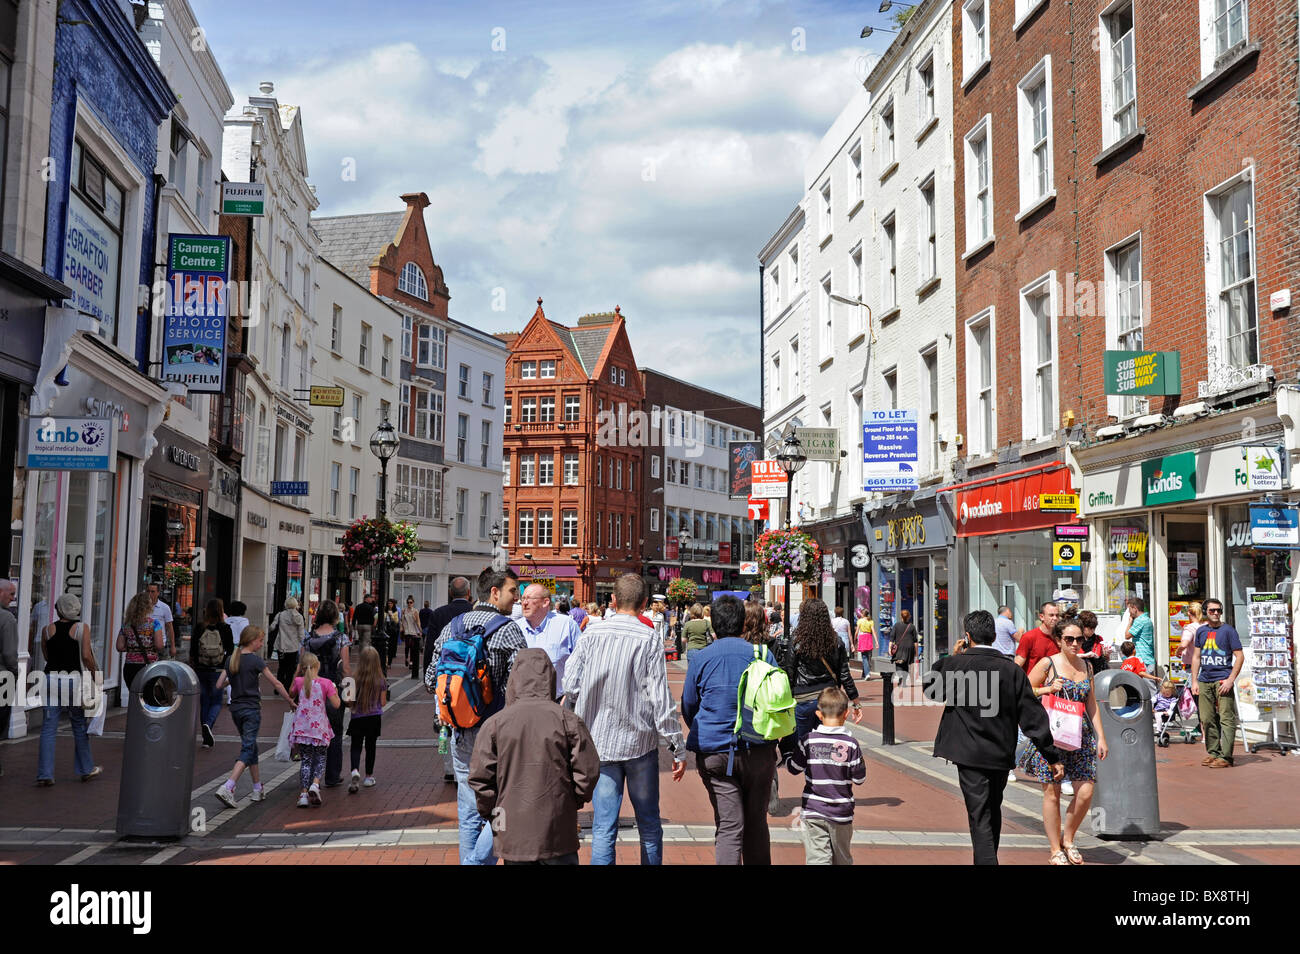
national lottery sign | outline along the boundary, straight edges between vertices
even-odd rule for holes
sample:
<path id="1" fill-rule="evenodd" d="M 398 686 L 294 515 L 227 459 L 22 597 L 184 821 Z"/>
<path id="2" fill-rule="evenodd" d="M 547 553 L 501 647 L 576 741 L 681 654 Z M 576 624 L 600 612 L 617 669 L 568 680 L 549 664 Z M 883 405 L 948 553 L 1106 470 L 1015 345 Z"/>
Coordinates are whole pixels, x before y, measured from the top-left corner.
<path id="1" fill-rule="evenodd" d="M 224 389 L 228 316 L 228 295 L 230 239 L 225 236 L 170 234 L 169 239 L 164 336 L 161 381 L 182 383 L 191 393 L 221 393 Z"/>

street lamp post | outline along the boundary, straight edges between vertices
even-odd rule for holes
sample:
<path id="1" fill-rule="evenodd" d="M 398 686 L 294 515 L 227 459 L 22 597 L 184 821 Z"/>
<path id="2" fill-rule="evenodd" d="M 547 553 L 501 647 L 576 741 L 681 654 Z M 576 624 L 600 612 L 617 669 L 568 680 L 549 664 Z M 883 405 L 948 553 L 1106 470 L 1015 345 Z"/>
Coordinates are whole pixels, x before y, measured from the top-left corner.
<path id="1" fill-rule="evenodd" d="M 798 437 L 791 432 L 786 438 L 776 460 L 787 476 L 787 495 L 785 511 L 785 529 L 789 530 L 791 526 L 791 519 L 793 476 L 802 469 L 807 460 Z M 786 644 L 789 645 L 790 618 L 790 592 L 791 586 L 790 575 L 787 569 L 784 581 L 784 595 L 783 632 Z"/>
<path id="2" fill-rule="evenodd" d="M 370 439 L 370 449 L 379 462 L 381 468 L 379 502 L 379 517 L 387 519 L 387 470 L 388 462 L 397 452 L 399 445 L 399 439 L 392 425 L 385 416 Z M 378 587 L 378 605 L 381 616 L 379 624 L 382 632 L 386 627 L 386 582 L 387 568 L 381 564 L 379 568 Z"/>
<path id="3" fill-rule="evenodd" d="M 679 534 L 679 579 L 684 579 L 684 565 L 686 548 L 693 545 L 693 535 L 690 530 L 682 530 Z M 684 610 L 686 605 L 679 602 L 677 616 L 677 647 L 679 658 L 684 651 L 682 642 Z"/>

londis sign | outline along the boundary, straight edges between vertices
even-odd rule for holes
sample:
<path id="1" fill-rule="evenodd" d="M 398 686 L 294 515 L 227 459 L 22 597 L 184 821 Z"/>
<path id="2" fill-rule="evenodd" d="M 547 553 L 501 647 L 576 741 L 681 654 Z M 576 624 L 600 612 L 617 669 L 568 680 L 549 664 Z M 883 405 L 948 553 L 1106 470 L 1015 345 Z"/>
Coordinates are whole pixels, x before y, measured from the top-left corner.
<path id="1" fill-rule="evenodd" d="M 1192 500 L 1196 499 L 1196 453 L 1190 451 L 1144 461 L 1141 468 L 1143 504 L 1147 506 Z"/>

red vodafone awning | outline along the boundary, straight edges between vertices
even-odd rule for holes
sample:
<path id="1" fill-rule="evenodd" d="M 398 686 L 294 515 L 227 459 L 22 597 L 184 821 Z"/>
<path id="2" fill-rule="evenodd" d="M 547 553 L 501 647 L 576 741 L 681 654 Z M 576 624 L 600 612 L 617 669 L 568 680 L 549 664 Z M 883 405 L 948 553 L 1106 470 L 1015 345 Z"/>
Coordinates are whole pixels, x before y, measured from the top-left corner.
<path id="1" fill-rule="evenodd" d="M 1075 515 L 1039 511 L 1039 496 L 1043 494 L 1072 492 L 1069 470 L 1063 464 L 1051 468 L 998 480 L 993 478 L 986 482 L 972 482 L 952 488 L 955 492 L 954 514 L 957 536 L 964 537 L 1042 529 L 1073 521 Z"/>

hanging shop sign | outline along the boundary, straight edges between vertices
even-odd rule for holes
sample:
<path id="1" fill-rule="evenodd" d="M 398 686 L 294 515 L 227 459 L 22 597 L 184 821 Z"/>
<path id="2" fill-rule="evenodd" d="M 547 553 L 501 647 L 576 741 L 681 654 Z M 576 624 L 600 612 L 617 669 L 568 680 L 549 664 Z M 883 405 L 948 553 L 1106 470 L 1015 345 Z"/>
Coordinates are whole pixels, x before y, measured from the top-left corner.
<path id="1" fill-rule="evenodd" d="M 169 240 L 161 381 L 181 383 L 192 393 L 221 393 L 224 389 L 228 300 L 230 237 L 221 236 L 171 234 Z"/>
<path id="2" fill-rule="evenodd" d="M 1064 511 L 1072 513 L 1077 513 L 1079 505 L 1079 495 L 1072 493 L 1051 493 L 1049 494 L 1041 494 L 1039 498 L 1039 509 L 1043 511 Z"/>
<path id="3" fill-rule="evenodd" d="M 930 496 L 916 501 L 913 507 L 886 509 L 865 512 L 864 519 L 868 535 L 864 549 L 873 554 L 898 554 L 916 550 L 928 550 L 946 548 L 953 542 L 953 526 L 947 502 L 936 496 Z M 860 565 L 854 565 L 859 569 L 866 568 L 865 552 Z"/>
<path id="4" fill-rule="evenodd" d="M 222 189 L 222 214 L 226 215 L 259 217 L 264 215 L 266 184 L 261 182 L 225 182 Z"/>
<path id="5" fill-rule="evenodd" d="M 729 496 L 732 498 L 751 497 L 752 463 L 763 459 L 762 441 L 732 441 L 728 443 Z"/>
<path id="6" fill-rule="evenodd" d="M 1052 544 L 1053 562 L 1053 570 L 1059 572 L 1080 572 L 1082 568 L 1082 545 L 1073 541 L 1057 541 Z"/>
<path id="7" fill-rule="evenodd" d="M 315 406 L 337 408 L 343 407 L 344 401 L 344 391 L 343 387 L 325 386 L 311 386 L 309 390 L 309 406 Z"/>
<path id="8" fill-rule="evenodd" d="M 802 446 L 803 452 L 809 461 L 817 461 L 838 462 L 840 455 L 839 429 L 831 427 L 796 427 L 794 434 Z"/>
<path id="9" fill-rule="evenodd" d="M 1141 466 L 1142 484 L 1142 498 L 1144 507 L 1197 499 L 1197 462 L 1195 452 L 1189 451 L 1143 461 Z"/>
<path id="10" fill-rule="evenodd" d="M 1294 507 L 1263 504 L 1250 504 L 1251 541 L 1254 546 L 1267 549 L 1300 549 L 1300 508 Z"/>
<path id="11" fill-rule="evenodd" d="M 748 516 L 750 520 L 770 520 L 770 502 L 766 499 L 757 499 L 750 497 L 747 502 L 748 508 Z"/>
<path id="12" fill-rule="evenodd" d="M 1105 394 L 1117 396 L 1162 395 L 1180 395 L 1181 389 L 1180 352 L 1106 350 L 1104 356 L 1103 363 Z"/>
<path id="13" fill-rule="evenodd" d="M 1042 511 L 1040 505 L 1042 495 L 1072 493 L 1071 480 L 1068 468 L 1059 468 L 957 490 L 954 504 L 957 536 L 964 537 L 1050 528 L 1060 517 L 1059 512 Z"/>
<path id="14" fill-rule="evenodd" d="M 116 466 L 116 446 L 117 430 L 109 418 L 65 418 L 43 417 L 29 419 L 26 467 L 31 469 L 71 471 L 113 471 Z"/>
<path id="15" fill-rule="evenodd" d="M 1089 530 L 1088 526 L 1079 524 L 1067 524 L 1065 525 L 1057 525 L 1053 527 L 1054 537 L 1058 540 L 1077 540 L 1086 541 L 1089 536 Z"/>
<path id="16" fill-rule="evenodd" d="M 309 495 L 309 481 L 272 481 L 270 490 L 271 496 L 279 496 L 300 497 Z"/>
<path id="17" fill-rule="evenodd" d="M 1248 488 L 1251 492 L 1262 491 L 1278 491 L 1283 489 L 1283 478 L 1285 463 L 1285 448 L 1281 446 L 1247 446 L 1242 448 L 1248 483 Z"/>
<path id="18" fill-rule="evenodd" d="M 879 491 L 915 490 L 919 486 L 917 477 L 918 463 L 917 413 L 914 409 L 870 410 L 863 424 L 863 489 L 868 492 Z"/>
<path id="19" fill-rule="evenodd" d="M 751 465 L 752 482 L 750 496 L 754 498 L 777 499 L 786 498 L 789 478 L 776 460 L 756 460 Z"/>

